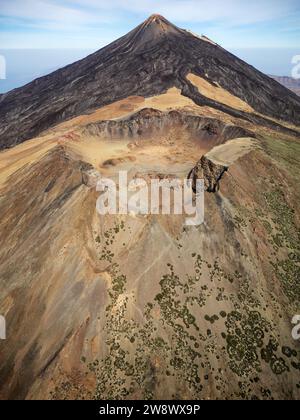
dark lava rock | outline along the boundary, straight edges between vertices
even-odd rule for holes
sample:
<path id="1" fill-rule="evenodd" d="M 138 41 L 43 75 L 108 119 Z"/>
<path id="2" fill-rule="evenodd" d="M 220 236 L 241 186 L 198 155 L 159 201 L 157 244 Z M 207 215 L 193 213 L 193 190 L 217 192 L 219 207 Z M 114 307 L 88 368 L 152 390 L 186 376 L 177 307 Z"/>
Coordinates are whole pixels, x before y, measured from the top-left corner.
<path id="1" fill-rule="evenodd" d="M 229 168 L 226 166 L 220 165 L 215 163 L 208 158 L 204 155 L 199 161 L 189 174 L 188 178 L 192 180 L 192 187 L 195 193 L 196 191 L 196 185 L 197 179 L 204 179 L 204 187 L 205 191 L 213 193 L 217 192 L 219 189 L 219 183 L 222 178 L 224 174 Z"/>

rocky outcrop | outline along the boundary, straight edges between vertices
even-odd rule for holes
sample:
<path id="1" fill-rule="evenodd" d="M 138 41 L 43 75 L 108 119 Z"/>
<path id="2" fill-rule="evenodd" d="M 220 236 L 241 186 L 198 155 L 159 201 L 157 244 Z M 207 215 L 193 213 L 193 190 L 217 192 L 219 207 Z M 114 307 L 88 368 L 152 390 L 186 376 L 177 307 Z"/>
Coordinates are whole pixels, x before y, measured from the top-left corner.
<path id="1" fill-rule="evenodd" d="M 196 193 L 196 185 L 197 179 L 204 179 L 204 187 L 206 192 L 214 193 L 219 190 L 219 184 L 224 174 L 228 169 L 228 167 L 215 163 L 204 155 L 199 161 L 189 174 L 188 178 L 192 180 L 192 186 L 195 193 Z"/>
<path id="2" fill-rule="evenodd" d="M 97 183 L 101 178 L 101 176 L 99 172 L 92 167 L 92 165 L 88 165 L 90 166 L 87 168 L 82 169 L 82 180 L 83 184 L 90 188 L 95 188 L 97 184 Z"/>

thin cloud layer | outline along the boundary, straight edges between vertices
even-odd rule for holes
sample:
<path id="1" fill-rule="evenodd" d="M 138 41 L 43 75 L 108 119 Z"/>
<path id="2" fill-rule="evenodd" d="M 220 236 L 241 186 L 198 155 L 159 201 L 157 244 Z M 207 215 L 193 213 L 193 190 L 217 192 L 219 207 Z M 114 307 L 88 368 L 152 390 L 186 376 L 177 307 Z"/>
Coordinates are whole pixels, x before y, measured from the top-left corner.
<path id="1" fill-rule="evenodd" d="M 185 22 L 222 22 L 231 25 L 237 25 L 261 22 L 285 17 L 293 14 L 299 10 L 299 1 L 291 0 L 284 2 L 281 0 L 266 0 L 247 2 L 243 0 L 169 0 L 162 1 L 158 0 L 127 0 L 126 2 L 119 0 L 111 2 L 92 0 L 74 0 L 73 4 L 87 5 L 96 9 L 107 11 L 112 9 L 125 11 L 136 14 L 146 14 L 159 13 L 165 15 L 170 19 Z"/>
<path id="2" fill-rule="evenodd" d="M 133 26 L 139 23 L 149 15 L 153 13 L 160 13 L 175 23 L 184 25 L 202 33 L 209 31 L 209 35 L 224 38 L 225 43 L 236 43 L 237 34 L 242 42 L 244 35 L 247 43 L 252 33 L 254 37 L 260 36 L 270 45 L 270 33 L 274 35 L 273 45 L 280 34 L 284 34 L 280 41 L 280 46 L 289 46 L 289 38 L 295 46 L 295 38 L 300 31 L 300 8 L 298 0 L 264 0 L 248 2 L 241 0 L 131 0 L 124 1 L 118 0 L 105 1 L 101 0 L 0 0 L 0 47 L 30 47 L 29 43 L 33 43 L 33 47 L 45 48 L 50 47 L 72 47 L 72 43 L 79 41 L 78 47 L 92 48 L 100 45 L 100 39 L 111 40 L 125 33 Z M 268 29 L 267 38 L 265 33 Z"/>

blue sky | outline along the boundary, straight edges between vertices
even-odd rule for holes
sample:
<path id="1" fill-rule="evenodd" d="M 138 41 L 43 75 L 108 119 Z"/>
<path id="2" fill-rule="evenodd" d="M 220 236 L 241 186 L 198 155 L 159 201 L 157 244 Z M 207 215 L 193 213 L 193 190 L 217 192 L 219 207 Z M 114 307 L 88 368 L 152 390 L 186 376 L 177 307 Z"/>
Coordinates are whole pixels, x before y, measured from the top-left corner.
<path id="1" fill-rule="evenodd" d="M 153 0 L 39 0 L 0 0 L 0 48 L 37 48 L 41 49 L 54 48 L 67 48 L 98 49 L 127 32 L 153 13 L 160 13 L 177 25 L 201 34 L 205 34 L 226 48 L 300 48 L 300 0 Z"/>

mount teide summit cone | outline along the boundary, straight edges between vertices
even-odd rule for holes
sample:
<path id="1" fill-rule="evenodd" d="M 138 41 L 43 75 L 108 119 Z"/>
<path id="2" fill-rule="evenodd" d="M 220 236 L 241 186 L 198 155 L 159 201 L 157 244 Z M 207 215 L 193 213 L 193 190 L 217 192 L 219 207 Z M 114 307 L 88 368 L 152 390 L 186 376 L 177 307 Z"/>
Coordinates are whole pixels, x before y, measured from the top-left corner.
<path id="1" fill-rule="evenodd" d="M 184 31 L 174 25 L 162 16 L 157 14 L 152 14 L 145 22 L 135 29 L 128 35 L 133 34 L 134 38 L 134 49 L 137 50 L 141 48 L 145 48 L 146 45 L 150 46 L 164 39 L 167 41 L 167 39 L 165 39 L 171 35 L 176 36 L 184 35 Z"/>
<path id="2" fill-rule="evenodd" d="M 23 87 L 0 96 L 0 147 L 6 148 L 33 137 L 57 123 L 96 109 L 131 95 L 139 95 L 145 97 L 159 94 L 174 86 L 182 90 L 182 94 L 190 98 L 199 105 L 208 105 L 240 118 L 260 123 L 264 125 L 271 125 L 261 115 L 295 123 L 300 123 L 300 99 L 275 81 L 264 75 L 204 37 L 198 37 L 173 25 L 160 15 L 152 15 L 150 18 L 126 35 L 106 47 L 82 60 L 34 81 Z M 214 87 L 220 87 L 244 101 L 253 112 L 249 113 L 228 104 L 220 103 L 217 99 L 209 98 L 203 93 L 199 92 L 187 77 L 191 73 L 199 76 Z"/>

